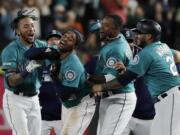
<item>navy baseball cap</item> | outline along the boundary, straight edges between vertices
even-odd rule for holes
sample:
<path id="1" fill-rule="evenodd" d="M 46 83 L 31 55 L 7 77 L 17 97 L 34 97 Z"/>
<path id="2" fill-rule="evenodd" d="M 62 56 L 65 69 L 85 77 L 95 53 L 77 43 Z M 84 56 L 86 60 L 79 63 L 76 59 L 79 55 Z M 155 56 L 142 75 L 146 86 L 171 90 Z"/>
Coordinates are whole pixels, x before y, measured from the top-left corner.
<path id="1" fill-rule="evenodd" d="M 54 37 L 62 38 L 60 37 L 62 37 L 62 33 L 56 30 L 52 30 L 48 35 L 46 38 L 46 40 L 49 40 L 49 38 Z"/>

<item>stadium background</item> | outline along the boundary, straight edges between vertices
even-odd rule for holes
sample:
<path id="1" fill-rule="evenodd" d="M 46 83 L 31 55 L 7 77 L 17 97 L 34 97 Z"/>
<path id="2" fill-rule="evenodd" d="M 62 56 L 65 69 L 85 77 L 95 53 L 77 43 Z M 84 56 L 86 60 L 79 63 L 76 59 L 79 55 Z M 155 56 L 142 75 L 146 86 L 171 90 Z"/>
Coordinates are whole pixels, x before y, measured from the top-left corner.
<path id="1" fill-rule="evenodd" d="M 89 36 L 88 31 L 88 26 L 90 21 L 93 19 L 103 18 L 104 14 L 111 13 L 115 13 L 122 17 L 125 27 L 133 28 L 138 21 L 143 18 L 153 19 L 161 24 L 163 30 L 161 41 L 167 43 L 171 48 L 175 49 L 180 50 L 180 0 L 1 0 L 0 3 L 0 53 L 5 46 L 16 37 L 12 30 L 10 29 L 9 25 L 12 19 L 16 16 L 16 12 L 20 9 L 35 9 L 35 15 L 39 17 L 39 21 L 36 23 L 37 31 L 37 37 L 43 39 L 46 37 L 50 30 L 54 28 L 58 30 L 62 31 L 70 27 L 79 29 L 87 37 Z M 2 71 L 0 71 L 0 131 L 0 135 L 11 135 L 10 129 L 4 117 L 2 109 L 2 96 L 4 91 L 3 86 L 3 80 Z M 87 45 L 93 42 L 89 40 L 83 45 Z M 95 121 L 91 126 L 92 129 L 95 125 Z"/>

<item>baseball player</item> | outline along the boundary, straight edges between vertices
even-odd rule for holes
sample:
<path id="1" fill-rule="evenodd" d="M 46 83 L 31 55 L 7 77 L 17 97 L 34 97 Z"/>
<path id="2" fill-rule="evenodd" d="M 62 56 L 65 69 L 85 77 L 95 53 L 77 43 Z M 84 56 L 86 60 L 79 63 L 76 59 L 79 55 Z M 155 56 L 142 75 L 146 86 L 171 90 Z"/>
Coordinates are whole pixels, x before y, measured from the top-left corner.
<path id="1" fill-rule="evenodd" d="M 131 133 L 134 135 L 150 135 L 150 132 L 153 119 L 155 115 L 154 101 L 153 101 L 146 85 L 143 77 L 140 77 L 136 79 L 134 83 L 135 87 L 135 92 L 137 97 L 137 101 L 136 106 L 131 119 L 130 120 L 126 128 L 123 132 L 122 135 L 128 135 Z M 124 29 L 123 33 L 131 48 L 133 52 L 133 56 L 135 56 L 140 50 L 141 52 L 141 48 L 136 45 L 136 43 L 134 43 L 135 34 L 132 30 L 128 29 Z M 118 65 L 119 64 L 115 65 L 118 66 Z M 116 67 L 117 69 L 119 68 L 117 67 Z"/>
<path id="2" fill-rule="evenodd" d="M 101 25 L 100 32 L 100 37 L 103 44 L 101 49 L 97 63 L 96 70 L 96 74 L 90 76 L 89 81 L 93 82 L 94 83 L 105 83 L 117 77 L 118 76 L 118 72 L 114 67 L 115 63 L 118 61 L 123 61 L 123 62 L 126 66 L 130 63 L 129 62 L 132 57 L 132 53 L 130 48 L 128 44 L 123 35 L 119 33 L 122 23 L 122 21 L 120 17 L 116 15 L 108 15 L 103 18 Z M 130 84 L 124 87 L 116 89 L 115 91 L 109 91 L 102 93 L 100 104 L 99 113 L 98 131 L 97 135 L 118 135 L 122 133 L 129 121 L 134 110 L 136 102 L 136 96 L 134 90 L 133 84 L 131 82 Z"/>
<path id="3" fill-rule="evenodd" d="M 60 135 L 61 129 L 61 102 L 58 96 L 57 97 L 57 92 L 54 88 L 53 90 L 52 81 L 49 71 L 49 66 L 51 62 L 50 60 L 46 59 L 45 62 L 45 66 L 43 69 L 42 80 L 40 90 L 39 98 L 41 107 L 42 123 L 41 135 L 50 135 L 51 129 L 54 129 L 56 135 Z M 57 44 L 59 44 L 62 34 L 59 32 L 55 30 L 52 30 L 50 34 L 47 36 L 46 40 L 48 44 L 48 47 L 52 47 L 57 48 Z M 35 52 L 31 52 L 32 55 Z"/>
<path id="4" fill-rule="evenodd" d="M 136 41 L 143 49 L 135 56 L 130 65 L 127 69 L 124 74 L 121 75 L 116 79 L 106 84 L 93 85 L 93 91 L 96 92 L 100 91 L 119 87 L 127 84 L 139 76 L 144 76 L 147 85 L 151 95 L 154 99 L 156 103 L 155 104 L 155 108 L 156 114 L 152 124 L 151 135 L 180 135 L 180 120 L 178 118 L 180 111 L 179 107 L 180 103 L 179 101 L 180 95 L 180 77 L 178 74 L 175 64 L 172 51 L 170 49 L 165 43 L 160 42 L 161 33 L 161 29 L 160 25 L 156 22 L 152 20 L 145 19 L 138 22 L 135 30 L 136 34 Z"/>
<path id="5" fill-rule="evenodd" d="M 50 66 L 51 76 L 53 80 L 53 88 L 55 88 L 58 92 L 58 94 L 62 101 L 62 126 L 61 135 L 83 135 L 84 132 L 90 123 L 95 111 L 95 103 L 94 99 L 90 96 L 90 90 L 86 85 L 86 73 L 84 68 L 79 59 L 76 55 L 74 51 L 74 50 L 77 46 L 78 45 L 82 43 L 83 39 L 83 37 L 81 33 L 74 29 L 70 29 L 65 32 L 62 36 L 60 42 L 57 46 L 59 54 L 59 58 L 58 56 L 59 61 L 58 62 L 60 66 L 59 68 L 55 65 Z M 35 57 L 36 58 L 42 56 L 45 58 L 46 56 L 42 54 L 47 53 L 47 49 L 39 48 L 31 48 L 35 51 L 40 53 L 34 54 L 31 58 Z M 29 50 L 26 52 L 28 52 L 26 56 L 30 56 Z M 48 49 L 48 51 L 52 51 L 52 49 Z"/>
<path id="6" fill-rule="evenodd" d="M 40 85 L 38 78 L 38 72 L 36 68 L 40 67 L 41 65 L 35 61 L 31 61 L 27 60 L 24 56 L 24 52 L 29 48 L 33 46 L 36 47 L 42 47 L 47 45 L 43 42 L 35 39 L 35 33 L 34 20 L 36 20 L 36 17 L 31 15 L 32 11 L 22 10 L 17 13 L 17 17 L 13 20 L 11 25 L 13 29 L 18 37 L 19 38 L 13 41 L 3 50 L 2 55 L 2 67 L 5 72 L 4 86 L 5 84 L 5 92 L 3 96 L 3 109 L 8 122 L 12 130 L 13 135 L 41 135 L 41 117 L 39 101 L 38 96 L 38 92 Z"/>

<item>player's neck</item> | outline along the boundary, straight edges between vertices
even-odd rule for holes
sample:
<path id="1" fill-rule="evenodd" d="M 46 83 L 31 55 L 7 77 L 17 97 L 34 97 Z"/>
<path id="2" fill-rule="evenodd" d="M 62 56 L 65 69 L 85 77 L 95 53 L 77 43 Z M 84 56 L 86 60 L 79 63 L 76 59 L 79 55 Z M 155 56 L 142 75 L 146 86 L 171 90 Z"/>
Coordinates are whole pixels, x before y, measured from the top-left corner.
<path id="1" fill-rule="evenodd" d="M 69 56 L 72 52 L 72 51 L 68 52 L 65 52 L 61 54 L 60 59 L 62 60 Z"/>

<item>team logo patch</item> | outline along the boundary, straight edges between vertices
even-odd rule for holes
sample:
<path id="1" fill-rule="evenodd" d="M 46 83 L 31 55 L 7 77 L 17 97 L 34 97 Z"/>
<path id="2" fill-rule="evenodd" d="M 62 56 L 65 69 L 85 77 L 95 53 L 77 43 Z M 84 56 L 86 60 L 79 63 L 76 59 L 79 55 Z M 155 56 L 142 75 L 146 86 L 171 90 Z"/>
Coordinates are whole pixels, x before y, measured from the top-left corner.
<path id="1" fill-rule="evenodd" d="M 106 65 L 107 67 L 112 68 L 113 68 L 116 62 L 117 62 L 116 58 L 112 57 L 111 57 L 107 60 Z"/>
<path id="2" fill-rule="evenodd" d="M 134 65 L 138 64 L 140 59 L 138 55 L 135 55 L 135 56 L 132 61 L 133 66 Z"/>
<path id="3" fill-rule="evenodd" d="M 65 73 L 65 77 L 66 79 L 71 81 L 75 79 L 76 77 L 76 75 L 74 71 L 70 70 L 69 70 Z"/>

